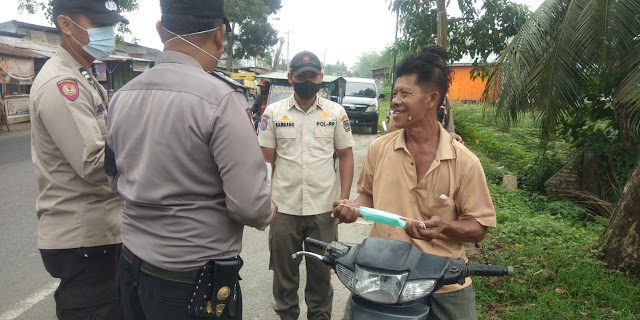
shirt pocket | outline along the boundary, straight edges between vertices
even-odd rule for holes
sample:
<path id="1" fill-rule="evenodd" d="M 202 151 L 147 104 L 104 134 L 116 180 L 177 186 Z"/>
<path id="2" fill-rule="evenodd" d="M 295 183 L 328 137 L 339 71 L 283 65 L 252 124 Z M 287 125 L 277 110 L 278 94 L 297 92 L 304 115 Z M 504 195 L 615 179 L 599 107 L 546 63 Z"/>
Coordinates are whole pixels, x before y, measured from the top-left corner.
<path id="1" fill-rule="evenodd" d="M 455 202 L 452 197 L 444 194 L 438 194 L 435 190 L 427 193 L 427 204 L 426 208 L 422 208 L 421 213 L 424 218 L 428 219 L 433 216 L 438 216 L 447 221 L 452 221 L 457 219 L 456 209 Z"/>
<path id="2" fill-rule="evenodd" d="M 275 130 L 277 142 L 276 141 L 277 149 L 277 153 L 283 156 L 292 156 L 297 155 L 299 151 L 297 135 L 296 129 L 293 127 L 277 127 Z"/>
<path id="3" fill-rule="evenodd" d="M 334 152 L 334 135 L 335 125 L 328 127 L 323 127 L 317 126 L 314 131 L 314 140 L 312 144 L 310 149 L 312 154 L 323 157 L 332 156 Z"/>

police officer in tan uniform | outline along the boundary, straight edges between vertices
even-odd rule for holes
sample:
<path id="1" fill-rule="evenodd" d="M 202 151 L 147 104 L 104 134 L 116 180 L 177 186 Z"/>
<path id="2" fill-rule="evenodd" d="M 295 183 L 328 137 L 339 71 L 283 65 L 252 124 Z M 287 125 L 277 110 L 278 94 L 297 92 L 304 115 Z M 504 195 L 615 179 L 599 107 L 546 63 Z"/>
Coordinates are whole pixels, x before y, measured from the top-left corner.
<path id="1" fill-rule="evenodd" d="M 118 4 L 111 0 L 54 0 L 52 9 L 53 17 L 61 38 L 61 46 L 54 57 L 48 60 L 36 78 L 31 90 L 32 158 L 37 173 L 39 192 L 36 207 L 38 219 L 38 244 L 46 270 L 54 277 L 62 279 L 55 293 L 56 312 L 59 319 L 119 319 L 121 314 L 116 276 L 116 269 L 119 252 L 122 201 L 110 190 L 104 170 L 107 99 L 107 93 L 90 71 L 94 59 L 101 59 L 111 54 L 115 46 L 114 24 L 127 21 L 118 12 Z"/>
<path id="2" fill-rule="evenodd" d="M 122 235 L 123 247 L 119 267 L 119 276 L 124 318 L 133 320 L 242 319 L 242 298 L 238 273 L 242 265 L 241 252 L 244 226 L 249 226 L 264 230 L 274 217 L 276 208 L 272 206 L 267 165 L 262 157 L 253 125 L 247 117 L 244 88 L 231 80 L 211 71 L 215 68 L 222 53 L 228 21 L 224 14 L 224 0 L 160 0 L 162 16 L 156 27 L 164 46 L 164 51 L 157 55 L 155 66 L 131 81 L 114 95 L 109 114 L 107 141 L 115 156 L 106 166 L 113 188 L 124 200 Z"/>
<path id="3" fill-rule="evenodd" d="M 274 201 L 280 211 L 270 228 L 269 243 L 271 258 L 270 266 L 274 273 L 273 292 L 276 303 L 275 310 L 281 319 L 298 319 L 300 311 L 298 294 L 300 257 L 292 261 L 291 254 L 302 249 L 303 240 L 308 236 L 327 242 L 337 238 L 337 228 L 331 217 L 332 203 L 337 199 L 349 199 L 354 167 L 352 148 L 354 144 L 348 117 L 343 107 L 318 95 L 323 76 L 320 61 L 316 55 L 306 50 L 293 56 L 288 77 L 295 91 L 291 97 L 268 106 L 258 126 L 259 140 L 266 161 L 274 165 L 273 188 Z M 307 272 L 305 298 L 308 307 L 307 320 L 331 319 L 333 291 L 330 281 L 330 269 L 319 260 L 306 259 Z M 334 149 L 339 157 L 340 181 L 338 186 L 333 163 Z"/>

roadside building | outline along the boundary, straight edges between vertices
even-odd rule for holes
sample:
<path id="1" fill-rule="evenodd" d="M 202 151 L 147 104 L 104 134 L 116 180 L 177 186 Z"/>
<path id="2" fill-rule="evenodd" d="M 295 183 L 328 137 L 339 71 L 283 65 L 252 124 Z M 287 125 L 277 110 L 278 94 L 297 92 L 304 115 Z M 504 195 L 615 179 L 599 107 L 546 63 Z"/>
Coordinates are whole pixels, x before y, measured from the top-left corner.
<path id="1" fill-rule="evenodd" d="M 60 38 L 56 28 L 32 24 L 14 20 L 0 23 L 0 107 L 4 108 L 5 117 L 8 124 L 29 121 L 28 107 L 29 103 L 28 97 L 33 80 L 47 60 L 54 55 L 60 44 Z M 138 75 L 152 67 L 159 50 L 130 43 L 118 43 L 113 54 L 100 61 L 96 61 L 92 66 L 92 72 L 109 93 L 110 98 L 119 89 Z M 0 117 L 4 114 L 0 111 Z"/>

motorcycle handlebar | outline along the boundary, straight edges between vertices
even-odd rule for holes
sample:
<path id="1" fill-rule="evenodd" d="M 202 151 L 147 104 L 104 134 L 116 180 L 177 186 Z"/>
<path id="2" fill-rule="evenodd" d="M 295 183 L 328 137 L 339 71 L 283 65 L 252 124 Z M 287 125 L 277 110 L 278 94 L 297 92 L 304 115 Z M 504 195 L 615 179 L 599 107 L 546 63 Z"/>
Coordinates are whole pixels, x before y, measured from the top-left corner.
<path id="1" fill-rule="evenodd" d="M 304 240 L 305 246 L 307 246 L 317 248 L 317 249 L 324 250 L 328 244 L 328 243 L 318 240 L 314 239 L 310 237 L 308 237 Z"/>
<path id="2" fill-rule="evenodd" d="M 467 267 L 467 276 L 514 276 L 515 271 L 513 266 L 499 266 L 477 265 L 472 265 Z"/>

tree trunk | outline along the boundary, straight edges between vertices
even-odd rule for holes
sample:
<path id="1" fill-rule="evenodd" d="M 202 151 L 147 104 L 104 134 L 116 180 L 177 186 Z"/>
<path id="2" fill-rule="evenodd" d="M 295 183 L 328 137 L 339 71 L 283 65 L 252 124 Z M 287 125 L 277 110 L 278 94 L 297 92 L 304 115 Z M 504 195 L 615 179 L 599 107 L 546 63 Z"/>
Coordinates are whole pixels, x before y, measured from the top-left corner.
<path id="1" fill-rule="evenodd" d="M 619 128 L 619 139 L 622 144 L 623 148 L 631 148 L 633 145 L 633 135 L 631 129 L 630 123 L 631 115 L 626 105 L 618 103 L 616 104 L 614 109 L 616 118 Z"/>
<path id="2" fill-rule="evenodd" d="M 640 279 L 640 162 L 634 170 L 625 187 L 618 205 L 612 217 L 607 231 L 603 240 L 603 250 L 605 255 L 605 259 L 609 267 L 630 272 Z"/>
<path id="3" fill-rule="evenodd" d="M 279 46 L 275 54 L 275 57 L 273 61 L 272 70 L 270 71 L 276 72 L 279 66 L 280 61 L 280 57 L 283 46 L 285 41 L 283 37 L 282 36 L 279 40 L 280 42 Z"/>
<path id="4" fill-rule="evenodd" d="M 447 48 L 447 17 L 446 4 L 446 0 L 436 0 L 437 10 L 437 19 L 438 23 L 437 34 L 437 44 L 446 50 Z"/>
<path id="5" fill-rule="evenodd" d="M 233 57 L 234 39 L 234 35 L 235 35 L 234 31 L 236 23 L 231 23 L 231 29 L 232 29 L 229 35 L 227 47 L 227 64 L 226 68 L 228 72 L 233 72 Z"/>

